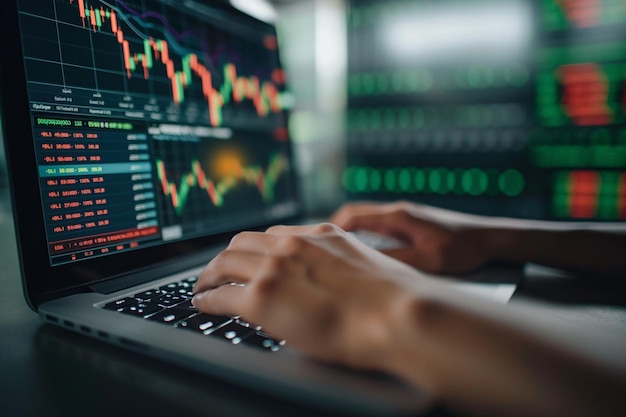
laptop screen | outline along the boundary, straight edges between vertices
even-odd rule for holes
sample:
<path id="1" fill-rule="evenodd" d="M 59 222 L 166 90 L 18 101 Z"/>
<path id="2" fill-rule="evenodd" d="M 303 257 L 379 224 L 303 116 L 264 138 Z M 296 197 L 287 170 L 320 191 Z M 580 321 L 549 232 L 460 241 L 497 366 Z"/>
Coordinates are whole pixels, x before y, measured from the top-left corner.
<path id="1" fill-rule="evenodd" d="M 240 13 L 221 2 L 134 0 L 18 0 L 19 23 L 44 224 L 50 265 L 55 266 L 241 229 L 285 218 L 299 211 L 293 178 L 286 118 L 285 76 L 279 62 L 276 34 L 272 26 Z"/>

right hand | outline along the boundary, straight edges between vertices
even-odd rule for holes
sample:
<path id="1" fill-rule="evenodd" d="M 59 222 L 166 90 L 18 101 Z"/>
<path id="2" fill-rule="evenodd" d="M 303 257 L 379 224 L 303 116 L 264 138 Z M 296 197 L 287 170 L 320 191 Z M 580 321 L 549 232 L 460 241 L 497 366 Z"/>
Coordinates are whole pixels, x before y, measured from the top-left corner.
<path id="1" fill-rule="evenodd" d="M 403 247 L 381 251 L 386 254 L 425 272 L 436 273 L 458 273 L 465 272 L 478 268 L 490 260 L 492 251 L 491 245 L 485 233 L 486 229 L 477 225 L 476 220 L 481 217 L 407 202 L 397 202 L 388 204 L 370 203 L 353 203 L 344 206 L 331 218 L 331 222 L 347 231 L 366 230 L 389 236 L 405 242 Z"/>
<path id="2" fill-rule="evenodd" d="M 234 237 L 227 249 L 214 258 L 200 275 L 194 289 L 193 306 L 206 313 L 224 315 L 240 315 L 246 321 L 263 324 L 263 329 L 276 338 L 288 340 L 290 344 L 311 356 L 326 361 L 358 368 L 391 372 L 396 369 L 394 350 L 415 305 L 421 305 L 419 290 L 427 287 L 429 281 L 412 268 L 354 240 L 335 225 L 320 224 L 304 226 L 274 226 L 264 233 L 244 232 Z"/>

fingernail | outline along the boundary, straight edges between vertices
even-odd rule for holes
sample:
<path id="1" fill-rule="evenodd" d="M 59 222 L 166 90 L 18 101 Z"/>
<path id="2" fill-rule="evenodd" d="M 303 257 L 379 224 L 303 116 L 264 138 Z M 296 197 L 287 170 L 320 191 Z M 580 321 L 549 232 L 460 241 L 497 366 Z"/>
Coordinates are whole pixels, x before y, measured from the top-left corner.
<path id="1" fill-rule="evenodd" d="M 196 302 L 200 301 L 206 294 L 207 293 L 203 292 L 194 295 L 191 301 L 194 306 L 196 306 Z"/>

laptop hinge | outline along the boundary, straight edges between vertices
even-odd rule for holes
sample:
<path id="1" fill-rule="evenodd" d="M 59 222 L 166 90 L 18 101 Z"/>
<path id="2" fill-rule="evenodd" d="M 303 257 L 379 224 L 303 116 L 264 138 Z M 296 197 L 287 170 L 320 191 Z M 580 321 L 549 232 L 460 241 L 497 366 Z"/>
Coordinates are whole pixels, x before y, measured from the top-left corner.
<path id="1" fill-rule="evenodd" d="M 103 294 L 109 294 L 140 285 L 171 275 L 181 272 L 185 270 L 199 267 L 205 264 L 224 248 L 213 248 L 207 251 L 187 257 L 183 260 L 178 259 L 174 262 L 162 264 L 145 270 L 136 271 L 131 274 L 109 279 L 108 280 L 92 284 L 87 287 L 92 291 Z"/>

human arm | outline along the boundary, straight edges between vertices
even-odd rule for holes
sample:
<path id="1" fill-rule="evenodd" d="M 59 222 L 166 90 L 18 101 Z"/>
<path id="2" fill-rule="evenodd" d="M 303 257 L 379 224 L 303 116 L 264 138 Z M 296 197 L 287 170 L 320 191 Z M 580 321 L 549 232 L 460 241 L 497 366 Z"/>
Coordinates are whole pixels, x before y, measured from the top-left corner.
<path id="1" fill-rule="evenodd" d="M 386 254 L 426 272 L 439 273 L 459 273 L 472 270 L 492 261 L 523 263 L 533 263 L 596 275 L 626 278 L 626 235 L 588 230 L 577 230 L 574 225 L 513 219 L 493 218 L 462 213 L 406 202 L 388 204 L 356 203 L 343 206 L 330 220 L 345 230 L 356 230 L 363 229 L 378 232 L 401 240 L 406 244 L 402 248 L 383 250 Z"/>
<path id="2" fill-rule="evenodd" d="M 455 293 L 449 286 L 423 277 L 412 268 L 359 243 L 337 228 L 327 225 L 271 228 L 267 233 L 246 233 L 238 235 L 224 252 L 209 263 L 196 285 L 194 303 L 200 310 L 214 314 L 241 315 L 245 320 L 262 324 L 269 333 L 279 338 L 286 338 L 290 345 L 315 358 L 331 363 L 392 373 L 426 390 L 450 407 L 472 415 L 556 415 L 620 415 L 626 408 L 621 390 L 625 379 L 624 369 L 613 371 L 585 357 L 513 325 L 514 320 L 501 306 Z"/>

